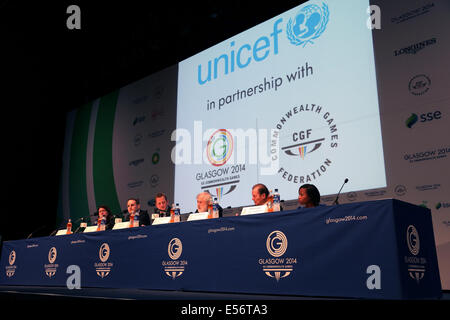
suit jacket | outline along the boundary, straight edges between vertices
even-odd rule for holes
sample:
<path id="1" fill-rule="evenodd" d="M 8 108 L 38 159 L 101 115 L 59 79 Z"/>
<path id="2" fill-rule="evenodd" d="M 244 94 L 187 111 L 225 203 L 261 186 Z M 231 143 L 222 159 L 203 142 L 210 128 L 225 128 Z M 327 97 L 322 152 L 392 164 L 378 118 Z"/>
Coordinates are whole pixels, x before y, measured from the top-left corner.
<path id="1" fill-rule="evenodd" d="M 148 212 L 144 210 L 140 210 L 139 213 L 139 226 L 147 226 L 151 224 L 150 219 Z M 124 216 L 124 221 L 129 221 L 130 219 L 130 214 L 127 212 Z"/>

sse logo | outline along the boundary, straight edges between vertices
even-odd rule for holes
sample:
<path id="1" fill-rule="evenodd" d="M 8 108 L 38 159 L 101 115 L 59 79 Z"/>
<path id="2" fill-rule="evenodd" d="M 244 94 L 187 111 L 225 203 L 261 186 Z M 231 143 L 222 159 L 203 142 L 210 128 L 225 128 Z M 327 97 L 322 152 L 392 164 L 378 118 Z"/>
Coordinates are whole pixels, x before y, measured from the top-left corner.
<path id="1" fill-rule="evenodd" d="M 433 121 L 434 120 L 438 120 L 442 118 L 442 113 L 439 111 L 436 111 L 432 112 L 424 113 L 419 116 L 417 114 L 413 113 L 411 115 L 405 122 L 405 123 L 408 128 L 412 128 L 418 121 L 422 123 L 427 122 Z"/>

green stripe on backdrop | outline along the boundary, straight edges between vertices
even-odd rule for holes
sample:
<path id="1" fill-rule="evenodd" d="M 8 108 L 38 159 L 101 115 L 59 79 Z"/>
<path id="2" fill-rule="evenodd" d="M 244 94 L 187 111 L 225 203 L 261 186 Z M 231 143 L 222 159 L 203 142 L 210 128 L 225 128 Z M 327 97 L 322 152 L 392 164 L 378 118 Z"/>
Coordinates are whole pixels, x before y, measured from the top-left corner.
<path id="1" fill-rule="evenodd" d="M 87 197 L 86 182 L 86 165 L 87 143 L 89 129 L 89 125 L 91 116 L 92 103 L 89 103 L 77 110 L 72 137 L 72 141 L 71 145 L 70 154 L 69 184 L 70 214 L 73 222 L 78 219 L 90 215 Z"/>
<path id="2" fill-rule="evenodd" d="M 113 213 L 120 213 L 121 207 L 117 195 L 114 179 L 112 149 L 114 122 L 116 107 L 119 91 L 115 91 L 101 98 L 99 104 L 95 129 L 94 147 L 93 154 L 93 165 L 94 187 L 96 202 L 97 206 L 102 205 L 106 205 L 111 209 Z"/>

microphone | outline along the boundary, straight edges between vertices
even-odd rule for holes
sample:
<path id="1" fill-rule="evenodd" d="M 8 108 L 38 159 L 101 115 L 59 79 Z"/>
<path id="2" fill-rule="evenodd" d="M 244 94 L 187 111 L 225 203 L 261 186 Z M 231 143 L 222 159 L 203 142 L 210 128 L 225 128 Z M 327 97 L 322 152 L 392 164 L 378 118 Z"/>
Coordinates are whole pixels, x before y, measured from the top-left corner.
<path id="1" fill-rule="evenodd" d="M 85 222 L 85 218 L 90 218 L 90 216 L 86 216 L 88 217 L 82 217 L 76 220 L 74 223 L 75 224 L 80 221 L 83 223 Z M 80 224 L 77 228 L 73 233 L 78 233 L 78 231 L 82 228 L 81 223 Z"/>
<path id="2" fill-rule="evenodd" d="M 346 178 L 339 191 L 334 202 L 332 203 L 335 205 L 339 204 L 338 199 L 341 191 L 344 186 L 349 180 L 350 179 Z"/>
<path id="3" fill-rule="evenodd" d="M 26 239 L 30 239 L 33 235 L 34 234 L 39 231 L 40 231 L 48 226 L 44 225 L 42 226 L 41 226 L 35 230 L 30 233 L 27 237 Z"/>

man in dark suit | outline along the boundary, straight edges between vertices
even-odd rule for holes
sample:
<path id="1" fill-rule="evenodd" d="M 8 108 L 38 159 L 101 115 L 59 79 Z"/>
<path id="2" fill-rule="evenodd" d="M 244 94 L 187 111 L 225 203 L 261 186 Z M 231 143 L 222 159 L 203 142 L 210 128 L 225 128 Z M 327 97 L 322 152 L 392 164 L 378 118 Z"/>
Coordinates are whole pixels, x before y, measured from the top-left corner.
<path id="1" fill-rule="evenodd" d="M 139 226 L 147 226 L 151 224 L 149 216 L 147 211 L 143 210 L 141 210 L 140 205 L 139 199 L 135 198 L 129 198 L 127 202 L 127 209 L 128 213 L 124 216 L 124 221 L 129 221 L 131 213 L 133 213 L 136 215 L 134 216 L 139 215 Z"/>
<path id="2" fill-rule="evenodd" d="M 167 197 L 164 193 L 157 193 L 155 197 L 155 208 L 154 213 L 159 215 L 157 216 L 162 217 L 166 217 L 170 216 L 170 206 L 168 202 Z"/>

